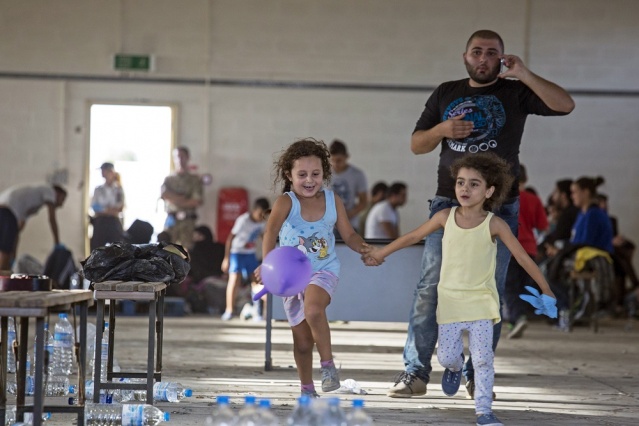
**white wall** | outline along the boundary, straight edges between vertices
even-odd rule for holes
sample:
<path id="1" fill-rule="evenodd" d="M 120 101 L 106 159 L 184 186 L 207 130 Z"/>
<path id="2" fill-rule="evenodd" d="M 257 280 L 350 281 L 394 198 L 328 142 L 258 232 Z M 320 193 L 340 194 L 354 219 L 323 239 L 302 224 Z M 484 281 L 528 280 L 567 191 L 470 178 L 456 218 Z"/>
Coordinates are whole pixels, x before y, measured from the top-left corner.
<path id="1" fill-rule="evenodd" d="M 18 183 L 43 181 L 55 168 L 68 168 L 70 196 L 61 213 L 61 238 L 80 258 L 84 253 L 84 221 L 86 200 L 78 189 L 87 174 L 88 101 L 176 104 L 179 109 L 177 142 L 189 146 L 200 169 L 214 174 L 202 213 L 202 220 L 215 227 L 215 195 L 220 186 L 239 185 L 248 187 L 252 198 L 263 195 L 273 196 L 270 171 L 275 154 L 298 137 L 342 138 L 350 149 L 352 162 L 365 170 L 370 184 L 379 179 L 407 181 L 410 201 L 401 211 L 403 230 L 417 226 L 425 217 L 428 199 L 435 191 L 437 154 L 416 157 L 409 152 L 409 136 L 429 94 L 428 90 L 383 90 L 386 86 L 433 87 L 443 81 L 466 77 L 461 56 L 468 36 L 476 29 L 491 28 L 503 35 L 507 51 L 520 55 L 532 70 L 574 92 L 577 107 L 570 116 L 559 118 L 529 118 L 520 156 L 529 169 L 530 182 L 545 198 L 558 178 L 602 174 L 608 182 L 602 190 L 610 195 L 612 212 L 619 217 L 621 230 L 639 242 L 639 218 L 633 213 L 639 206 L 632 183 L 639 180 L 636 113 L 639 109 L 639 80 L 634 76 L 639 66 L 639 31 L 634 18 L 639 15 L 639 3 L 631 0 L 486 0 L 482 1 L 358 0 L 268 0 L 182 0 L 92 1 L 0 0 L 0 189 Z M 27 224 L 20 249 L 44 259 L 52 246 L 44 212 Z M 128 76 L 112 70 L 112 53 L 154 53 L 158 64 L 154 73 Z M 267 86 L 268 82 L 300 83 L 300 87 Z M 309 87 L 303 83 L 330 83 L 330 88 Z M 240 80 L 246 85 L 222 84 Z M 345 84 L 365 85 L 346 89 Z"/>

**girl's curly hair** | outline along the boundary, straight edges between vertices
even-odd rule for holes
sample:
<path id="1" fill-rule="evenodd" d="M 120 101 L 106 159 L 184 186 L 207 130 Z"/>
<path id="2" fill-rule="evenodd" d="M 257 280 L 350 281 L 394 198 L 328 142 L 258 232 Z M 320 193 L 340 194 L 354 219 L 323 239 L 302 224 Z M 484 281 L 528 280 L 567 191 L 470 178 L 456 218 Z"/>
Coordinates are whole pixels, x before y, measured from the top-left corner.
<path id="1" fill-rule="evenodd" d="M 275 175 L 274 186 L 277 187 L 281 182 L 282 186 L 282 194 L 291 190 L 291 182 L 287 175 L 292 173 L 294 162 L 298 159 L 304 157 L 313 156 L 318 157 L 321 161 L 323 173 L 323 179 L 326 185 L 330 182 L 331 176 L 331 166 L 329 161 L 330 155 L 329 151 L 326 145 L 323 141 L 312 138 L 305 138 L 295 142 L 283 151 L 279 158 L 274 164 Z"/>
<path id="2" fill-rule="evenodd" d="M 514 178 L 509 164 L 503 159 L 493 153 L 485 152 L 487 153 L 470 154 L 456 160 L 451 167 L 452 178 L 456 179 L 461 168 L 473 169 L 477 171 L 487 183 L 487 189 L 494 185 L 495 189 L 490 198 L 486 199 L 483 206 L 485 210 L 492 211 L 500 206 L 506 197 L 513 184 Z"/>

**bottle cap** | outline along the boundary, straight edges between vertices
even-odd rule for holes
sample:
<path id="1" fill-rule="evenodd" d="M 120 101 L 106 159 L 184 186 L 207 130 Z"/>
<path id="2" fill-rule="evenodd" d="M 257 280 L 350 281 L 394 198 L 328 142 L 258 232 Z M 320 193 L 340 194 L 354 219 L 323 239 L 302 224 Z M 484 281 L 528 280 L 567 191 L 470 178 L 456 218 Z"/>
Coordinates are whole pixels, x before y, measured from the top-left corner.
<path id="1" fill-rule="evenodd" d="M 310 405 L 310 397 L 306 395 L 303 395 L 299 397 L 298 400 L 299 405 L 306 406 Z"/>
<path id="2" fill-rule="evenodd" d="M 255 404 L 256 402 L 256 397 L 251 395 L 246 395 L 244 399 L 245 399 L 245 404 L 249 405 L 250 404 Z"/>
<path id="3" fill-rule="evenodd" d="M 354 399 L 353 402 L 353 407 L 364 407 L 364 400 L 358 399 Z"/>
<path id="4" fill-rule="evenodd" d="M 218 395 L 216 399 L 218 404 L 228 404 L 229 402 L 229 396 L 224 395 L 220 395 L 219 397 Z"/>
<path id="5" fill-rule="evenodd" d="M 270 400 L 268 399 L 263 399 L 259 401 L 259 406 L 263 408 L 270 408 L 271 404 Z"/>
<path id="6" fill-rule="evenodd" d="M 190 389 L 185 389 L 184 394 L 185 397 L 191 397 L 193 393 L 194 392 Z"/>
<path id="7" fill-rule="evenodd" d="M 67 314 L 65 313 L 59 313 L 59 318 L 61 319 L 65 319 L 67 318 Z"/>
<path id="8" fill-rule="evenodd" d="M 74 394 L 76 391 L 76 387 L 75 385 L 71 385 L 70 387 L 69 385 L 69 392 L 70 394 Z"/>
<path id="9" fill-rule="evenodd" d="M 170 419 L 170 414 L 168 412 L 164 412 L 163 415 L 165 423 L 166 421 L 167 423 Z"/>

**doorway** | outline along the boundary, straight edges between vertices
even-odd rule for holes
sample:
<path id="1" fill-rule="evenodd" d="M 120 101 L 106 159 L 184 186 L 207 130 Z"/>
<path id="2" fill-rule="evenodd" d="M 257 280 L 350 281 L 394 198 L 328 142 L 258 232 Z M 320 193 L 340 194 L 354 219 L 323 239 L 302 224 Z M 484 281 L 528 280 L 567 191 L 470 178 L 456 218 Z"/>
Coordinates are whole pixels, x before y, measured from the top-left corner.
<path id="1" fill-rule="evenodd" d="M 119 174 L 125 197 L 125 205 L 123 213 L 123 226 L 125 230 L 137 219 L 148 222 L 154 227 L 153 242 L 157 234 L 162 231 L 165 219 L 164 204 L 160 198 L 161 186 L 166 176 L 170 174 L 172 165 L 172 151 L 174 143 L 176 106 L 167 105 L 123 105 L 99 103 L 92 103 L 90 107 L 89 163 L 88 184 L 86 188 L 86 205 L 89 205 L 95 187 L 104 183 L 100 168 L 102 163 L 109 162 L 114 164 L 115 171 Z"/>

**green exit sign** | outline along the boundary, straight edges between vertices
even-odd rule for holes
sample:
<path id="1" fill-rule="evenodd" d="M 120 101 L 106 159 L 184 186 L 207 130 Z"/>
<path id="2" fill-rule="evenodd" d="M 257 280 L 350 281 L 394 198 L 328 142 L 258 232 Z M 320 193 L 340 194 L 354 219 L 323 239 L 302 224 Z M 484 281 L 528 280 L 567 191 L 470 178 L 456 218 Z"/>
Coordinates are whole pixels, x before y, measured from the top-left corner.
<path id="1" fill-rule="evenodd" d="M 120 71 L 144 71 L 148 72 L 153 70 L 153 57 L 150 55 L 142 55 L 120 54 L 114 54 L 114 69 Z"/>

